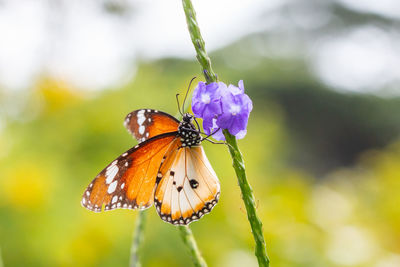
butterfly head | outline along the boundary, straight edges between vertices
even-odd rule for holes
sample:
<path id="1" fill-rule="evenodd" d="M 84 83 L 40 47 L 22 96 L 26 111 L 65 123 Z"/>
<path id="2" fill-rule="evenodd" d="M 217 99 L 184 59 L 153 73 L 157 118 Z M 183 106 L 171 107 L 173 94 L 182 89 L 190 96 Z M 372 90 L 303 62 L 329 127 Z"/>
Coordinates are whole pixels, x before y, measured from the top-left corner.
<path id="1" fill-rule="evenodd" d="M 185 113 L 183 116 L 182 120 L 184 121 L 182 122 L 191 123 L 192 123 L 193 119 L 193 115 L 189 114 L 190 113 Z"/>

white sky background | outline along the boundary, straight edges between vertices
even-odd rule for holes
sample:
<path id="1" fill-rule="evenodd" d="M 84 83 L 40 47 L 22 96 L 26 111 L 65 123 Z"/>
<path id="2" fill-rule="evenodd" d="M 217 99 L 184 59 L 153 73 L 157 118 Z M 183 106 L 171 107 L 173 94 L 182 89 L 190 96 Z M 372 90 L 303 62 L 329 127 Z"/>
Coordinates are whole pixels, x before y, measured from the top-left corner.
<path id="1" fill-rule="evenodd" d="M 134 74 L 134 63 L 136 59 L 155 59 L 172 56 L 194 58 L 194 50 L 190 41 L 180 0 L 120 0 L 116 3 L 126 3 L 133 11 L 123 16 L 107 13 L 97 0 L 80 1 L 76 0 L 2 0 L 0 4 L 0 90 L 14 91 L 28 89 L 39 75 L 46 73 L 65 80 L 82 89 L 101 89 L 122 83 Z M 338 36 L 316 40 L 309 40 L 307 53 L 311 66 L 319 78 L 329 85 L 342 90 L 374 92 L 384 86 L 397 86 L 400 80 L 400 37 L 373 26 L 348 31 Z M 253 0 L 249 1 L 221 0 L 193 0 L 202 32 L 209 52 L 222 47 L 248 34 L 273 28 L 277 31 L 288 18 L 262 17 L 268 12 L 272 12 L 295 0 Z M 353 9 L 400 19 L 400 3 L 396 0 L 337 0 Z M 294 8 L 291 20 L 303 27 L 312 27 L 322 20 L 315 14 L 298 14 Z"/>

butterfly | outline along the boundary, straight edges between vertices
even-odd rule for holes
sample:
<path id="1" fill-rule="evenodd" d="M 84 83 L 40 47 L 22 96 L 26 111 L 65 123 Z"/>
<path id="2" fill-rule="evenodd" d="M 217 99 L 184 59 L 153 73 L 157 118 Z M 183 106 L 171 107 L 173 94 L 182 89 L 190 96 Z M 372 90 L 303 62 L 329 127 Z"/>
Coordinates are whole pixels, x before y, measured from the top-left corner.
<path id="1" fill-rule="evenodd" d="M 206 156 L 201 143 L 204 139 L 193 123 L 194 117 L 188 113 L 183 114 L 183 121 L 178 121 L 175 117 L 160 111 L 149 109 L 140 109 L 130 113 L 125 117 L 124 125 L 133 136 L 138 140 L 139 144 L 126 151 L 107 166 L 98 174 L 85 190 L 81 203 L 84 207 L 92 211 L 101 212 L 103 205 L 105 211 L 121 208 L 130 209 L 146 209 L 154 204 L 158 213 L 162 220 L 175 225 L 186 225 L 201 218 L 205 214 L 209 213 L 217 203 L 220 195 L 220 184 L 216 174 Z"/>

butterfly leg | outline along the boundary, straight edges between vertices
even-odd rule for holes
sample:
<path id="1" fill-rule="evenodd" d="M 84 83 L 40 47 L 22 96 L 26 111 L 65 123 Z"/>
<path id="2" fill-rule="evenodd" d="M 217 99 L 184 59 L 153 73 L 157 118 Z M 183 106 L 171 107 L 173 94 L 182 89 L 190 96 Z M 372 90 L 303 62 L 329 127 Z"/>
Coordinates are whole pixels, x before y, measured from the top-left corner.
<path id="1" fill-rule="evenodd" d="M 199 133 L 205 135 L 207 135 L 206 137 L 203 138 L 202 136 L 202 139 L 205 139 L 211 136 L 220 130 L 220 128 L 219 128 L 215 131 L 210 134 L 205 133 L 201 131 L 196 130 L 188 128 L 181 128 L 184 130 L 190 132 Z"/>
<path id="2" fill-rule="evenodd" d="M 216 144 L 224 144 L 228 146 L 232 149 L 234 149 L 230 144 L 225 141 L 223 142 L 216 142 L 207 138 L 202 139 L 211 142 L 209 143 Z"/>
<path id="3" fill-rule="evenodd" d="M 213 144 L 223 144 L 230 145 L 226 142 L 216 142 L 207 138 L 203 138 L 202 140 L 204 140 L 208 141 Z"/>
<path id="4" fill-rule="evenodd" d="M 202 138 L 205 139 L 206 139 L 211 136 L 218 132 L 218 131 L 222 129 L 220 128 L 217 129 L 213 132 L 205 137 Z M 204 132 L 203 134 L 205 134 Z"/>
<path id="5" fill-rule="evenodd" d="M 200 127 L 198 122 L 195 116 L 194 119 L 194 120 L 196 123 L 200 133 L 208 136 L 204 137 L 207 138 L 211 136 L 220 130 L 220 128 L 219 128 L 215 131 L 212 133 L 208 135 L 205 133 L 200 131 Z"/>

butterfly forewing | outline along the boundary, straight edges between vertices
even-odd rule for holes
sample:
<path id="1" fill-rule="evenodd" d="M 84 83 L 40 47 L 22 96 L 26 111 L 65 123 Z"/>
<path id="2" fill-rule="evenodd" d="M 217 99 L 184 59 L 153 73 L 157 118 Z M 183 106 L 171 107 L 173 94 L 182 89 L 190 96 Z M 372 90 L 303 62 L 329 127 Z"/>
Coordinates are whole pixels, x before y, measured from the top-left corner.
<path id="1" fill-rule="evenodd" d="M 218 179 L 214 171 L 208 161 L 201 146 L 189 147 L 180 148 L 176 153 L 173 161 L 170 160 L 161 166 L 159 174 L 162 178 L 157 186 L 155 194 L 155 202 L 158 213 L 162 219 L 170 223 L 185 225 L 202 217 L 204 214 L 209 213 L 218 201 L 220 191 L 220 187 Z"/>
<path id="2" fill-rule="evenodd" d="M 165 133 L 177 131 L 179 124 L 178 120 L 172 116 L 166 113 L 157 110 L 147 109 L 139 109 L 141 110 L 136 110 L 128 114 L 125 119 L 124 124 L 128 131 L 140 142 L 142 142 L 155 136 Z"/>
<path id="3" fill-rule="evenodd" d="M 218 201 L 220 190 L 220 185 L 217 177 L 200 145 L 200 135 L 193 132 L 189 135 L 177 128 L 181 126 L 196 129 L 186 121 L 180 122 L 167 113 L 149 109 L 142 109 L 131 112 L 126 116 L 124 124 L 130 133 L 139 141 L 139 145 L 132 148 L 123 154 L 107 166 L 92 182 L 85 191 L 81 202 L 83 206 L 93 211 L 100 212 L 103 206 L 105 210 L 111 210 L 117 208 L 143 209 L 149 207 L 155 202 L 158 213 L 163 220 L 172 224 L 186 225 L 193 221 L 200 219 L 204 214 L 209 213 Z"/>
<path id="4" fill-rule="evenodd" d="M 105 210 L 109 210 L 117 208 L 146 208 L 152 205 L 157 174 L 161 162 L 166 152 L 174 142 L 176 138 L 176 133 L 167 133 L 155 137 L 132 148 L 124 153 L 111 163 L 101 172 L 95 178 L 85 191 L 81 202 L 83 206 L 93 211 L 100 212 L 104 204 Z"/>

